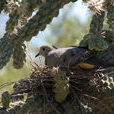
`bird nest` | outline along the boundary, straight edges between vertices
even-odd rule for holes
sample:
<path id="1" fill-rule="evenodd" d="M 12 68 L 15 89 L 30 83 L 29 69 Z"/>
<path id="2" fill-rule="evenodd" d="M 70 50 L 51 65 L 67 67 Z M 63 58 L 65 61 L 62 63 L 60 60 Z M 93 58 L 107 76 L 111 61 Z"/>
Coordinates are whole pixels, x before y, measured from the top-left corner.
<path id="1" fill-rule="evenodd" d="M 39 109 L 38 105 L 34 104 L 36 102 L 40 104 L 40 108 L 44 110 L 45 109 L 45 112 L 52 112 L 52 110 L 57 109 L 52 113 L 58 112 L 62 113 L 63 112 L 67 112 L 67 110 L 71 110 L 72 114 L 74 110 L 75 113 L 81 109 L 78 108 L 83 107 L 85 110 L 85 106 L 89 107 L 93 110 L 97 110 L 96 109 L 101 111 L 101 107 L 102 108 L 102 112 L 106 112 L 107 106 L 109 106 L 110 105 L 106 104 L 106 106 L 99 105 L 100 104 L 106 100 L 102 99 L 101 101 L 101 98 L 106 97 L 104 98 L 109 100 L 107 102 L 108 104 L 108 102 L 112 105 L 108 108 L 107 112 L 113 112 L 112 110 L 112 106 L 113 106 L 111 94 L 109 93 L 111 89 L 113 80 L 113 78 L 111 83 L 107 82 L 108 79 L 109 81 L 109 76 L 102 72 L 106 70 L 106 69 L 101 68 L 97 69 L 85 70 L 87 69 L 82 69 L 78 67 L 74 69 L 63 68 L 57 67 L 50 67 L 46 66 L 42 67 L 38 66 L 35 66 L 33 71 L 31 75 L 28 78 L 20 80 L 15 83 L 13 87 L 12 100 L 14 96 L 19 95 L 21 100 L 22 100 L 22 96 L 20 95 L 27 93 L 27 98 L 25 101 L 25 105 L 21 106 L 20 111 L 17 111 L 23 114 L 25 110 L 25 106 L 26 107 L 30 106 L 30 107 L 26 109 L 27 113 L 31 106 L 31 105 L 31 101 L 33 105 L 32 110 L 34 110 L 33 107 L 37 107 L 37 109 Z M 49 108 L 44 108 L 44 104 L 47 107 Z M 109 96 L 106 96 L 108 92 Z M 30 100 L 32 97 L 32 101 Z M 45 103 L 44 103 L 44 99 L 45 99 Z"/>
<path id="2" fill-rule="evenodd" d="M 92 95 L 96 93 L 98 93 L 97 94 L 102 92 L 106 89 L 107 85 L 105 81 L 106 81 L 108 77 L 101 71 L 105 70 L 101 68 L 97 69 L 88 70 L 79 68 L 78 67 L 75 69 L 68 69 L 64 68 L 64 69 L 57 67 L 50 67 L 44 66 L 46 67 L 42 67 L 36 66 L 38 67 L 34 67 L 34 71 L 33 72 L 30 76 L 29 78 L 23 79 L 17 82 L 14 86 L 14 94 L 20 94 L 27 93 L 30 95 L 36 95 L 41 97 L 46 96 L 52 102 L 57 102 L 61 103 L 65 101 L 70 101 L 71 103 L 71 100 L 78 99 L 86 98 L 87 97 L 94 98 L 97 97 Z"/>

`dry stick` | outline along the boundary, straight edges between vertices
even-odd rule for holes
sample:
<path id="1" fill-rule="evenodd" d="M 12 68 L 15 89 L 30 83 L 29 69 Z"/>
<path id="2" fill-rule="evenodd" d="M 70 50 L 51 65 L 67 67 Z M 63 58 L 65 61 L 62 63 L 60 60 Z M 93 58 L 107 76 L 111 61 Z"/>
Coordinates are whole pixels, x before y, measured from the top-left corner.
<path id="1" fill-rule="evenodd" d="M 4 84 L 0 85 L 0 89 L 4 88 L 5 87 L 16 83 L 17 82 L 19 81 L 12 81 L 14 82 L 10 82 L 2 83 Z"/>

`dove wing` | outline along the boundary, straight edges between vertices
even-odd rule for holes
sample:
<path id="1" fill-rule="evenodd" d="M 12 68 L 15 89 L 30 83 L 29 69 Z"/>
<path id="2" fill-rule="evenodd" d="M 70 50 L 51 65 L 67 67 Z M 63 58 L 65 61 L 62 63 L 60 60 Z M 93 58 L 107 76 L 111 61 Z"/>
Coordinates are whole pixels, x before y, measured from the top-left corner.
<path id="1" fill-rule="evenodd" d="M 94 52 L 87 49 L 79 47 L 73 47 L 69 49 L 68 49 L 63 53 L 61 57 L 63 61 L 63 62 L 65 65 L 65 66 L 69 67 L 73 67 L 78 65 L 78 64 L 82 63 L 88 59 L 93 56 L 94 53 L 92 53 Z"/>

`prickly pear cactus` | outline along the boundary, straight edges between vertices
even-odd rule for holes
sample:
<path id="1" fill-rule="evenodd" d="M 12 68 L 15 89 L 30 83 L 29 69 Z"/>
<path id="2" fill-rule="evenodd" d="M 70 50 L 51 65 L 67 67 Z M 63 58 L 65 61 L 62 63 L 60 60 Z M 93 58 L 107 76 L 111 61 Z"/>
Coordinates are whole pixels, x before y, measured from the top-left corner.
<path id="1" fill-rule="evenodd" d="M 14 8 L 11 12 L 9 16 L 10 18 L 7 23 L 6 26 L 7 24 L 6 29 L 7 33 L 11 33 L 15 30 L 14 29 L 18 27 L 19 28 L 20 28 L 27 23 L 27 19 L 30 17 L 31 17 L 33 11 L 37 10 L 37 8 L 38 10 L 41 4 L 42 6 L 43 2 L 40 0 L 34 0 L 34 2 L 31 0 L 27 1 L 29 0 L 23 0 L 20 2 L 18 2 L 18 4 L 17 8 Z M 15 3 L 16 4 L 14 1 L 13 5 Z"/>
<path id="2" fill-rule="evenodd" d="M 107 7 L 107 12 L 108 10 L 107 16 L 108 20 L 107 23 L 109 24 L 109 28 L 113 30 L 111 31 L 114 31 L 114 14 L 113 16 L 114 12 L 114 3 L 111 5 L 110 3 Z"/>
<path id="3" fill-rule="evenodd" d="M 65 73 L 65 72 L 60 71 L 60 69 L 58 68 L 54 68 L 52 71 L 52 76 L 54 76 L 54 80 L 56 81 L 55 88 L 54 93 L 55 91 L 55 98 L 57 102 L 63 102 L 66 98 L 69 92 L 69 81 Z"/>
<path id="4" fill-rule="evenodd" d="M 80 42 L 80 46 L 84 46 L 89 48 L 91 50 L 100 51 L 104 50 L 108 48 L 108 44 L 104 38 L 102 36 L 100 32 L 101 30 L 102 32 L 104 18 L 105 14 L 105 12 L 103 11 L 100 13 L 95 13 L 97 14 L 93 15 L 92 20 L 90 26 L 89 34 L 88 34 L 84 36 L 82 41 Z"/>
<path id="5" fill-rule="evenodd" d="M 11 40 L 9 39 L 11 38 L 7 35 L 9 34 L 5 34 L 1 40 L 0 38 L 0 69 L 1 69 L 9 62 L 10 58 L 13 53 L 13 45 L 14 47 L 13 43 L 7 41 Z"/>
<path id="6" fill-rule="evenodd" d="M 11 97 L 8 91 L 6 91 L 2 93 L 2 98 L 1 98 L 3 109 L 5 109 L 9 108 L 10 99 Z"/>
<path id="7" fill-rule="evenodd" d="M 7 0 L 0 0 L 0 14 L 1 12 L 5 7 L 6 3 L 7 5 Z"/>
<path id="8" fill-rule="evenodd" d="M 26 53 L 26 48 L 25 44 L 21 44 L 20 42 L 20 45 L 15 45 L 15 48 L 13 54 L 13 64 L 14 68 L 19 69 L 23 67 L 24 63 L 25 61 L 26 63 L 26 56 L 25 51 Z"/>
<path id="9" fill-rule="evenodd" d="M 82 41 L 80 42 L 80 46 L 84 46 L 89 48 L 91 50 L 100 51 L 104 50 L 108 48 L 108 44 L 101 35 L 97 34 L 90 33 L 84 36 Z"/>

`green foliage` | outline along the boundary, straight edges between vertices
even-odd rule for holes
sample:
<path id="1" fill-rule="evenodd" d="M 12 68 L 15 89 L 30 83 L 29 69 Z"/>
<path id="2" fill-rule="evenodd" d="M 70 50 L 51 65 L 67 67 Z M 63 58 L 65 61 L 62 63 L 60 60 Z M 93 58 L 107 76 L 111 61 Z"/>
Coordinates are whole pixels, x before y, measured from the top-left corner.
<path id="1" fill-rule="evenodd" d="M 7 66 L 1 71 L 0 78 L 0 85 L 1 85 L 8 82 L 16 81 L 20 79 L 22 79 L 28 76 L 30 73 L 31 72 L 30 67 L 26 67 L 24 64 L 24 66 L 22 69 L 18 70 L 13 68 L 15 67 L 13 67 L 11 62 L 9 62 Z M 12 87 L 10 86 L 5 88 L 9 90 L 12 91 Z M 0 89 L 0 94 L 1 94 L 4 89 Z"/>
<path id="2" fill-rule="evenodd" d="M 52 36 L 56 37 L 52 43 L 51 37 L 47 39 L 47 41 L 56 46 L 59 47 L 75 46 L 79 44 L 79 43 L 82 39 L 85 34 L 89 31 L 88 24 L 89 26 L 90 19 L 88 19 L 88 21 L 84 23 L 79 20 L 76 16 L 71 16 L 71 18 L 68 18 L 68 14 L 70 13 L 70 9 L 69 12 L 67 10 L 67 14 L 65 11 L 64 13 L 62 17 L 61 16 L 62 20 L 58 23 L 58 22 L 51 25 L 51 30 Z"/>
<path id="3" fill-rule="evenodd" d="M 61 38 L 57 38 L 57 42 L 56 43 L 58 47 L 64 47 L 69 46 L 78 45 L 83 36 L 87 31 L 88 27 L 87 29 L 87 24 L 85 25 L 80 22 L 75 16 L 74 18 L 70 18 L 70 20 L 65 20 L 63 24 L 63 28 L 64 32 L 60 37 Z"/>

